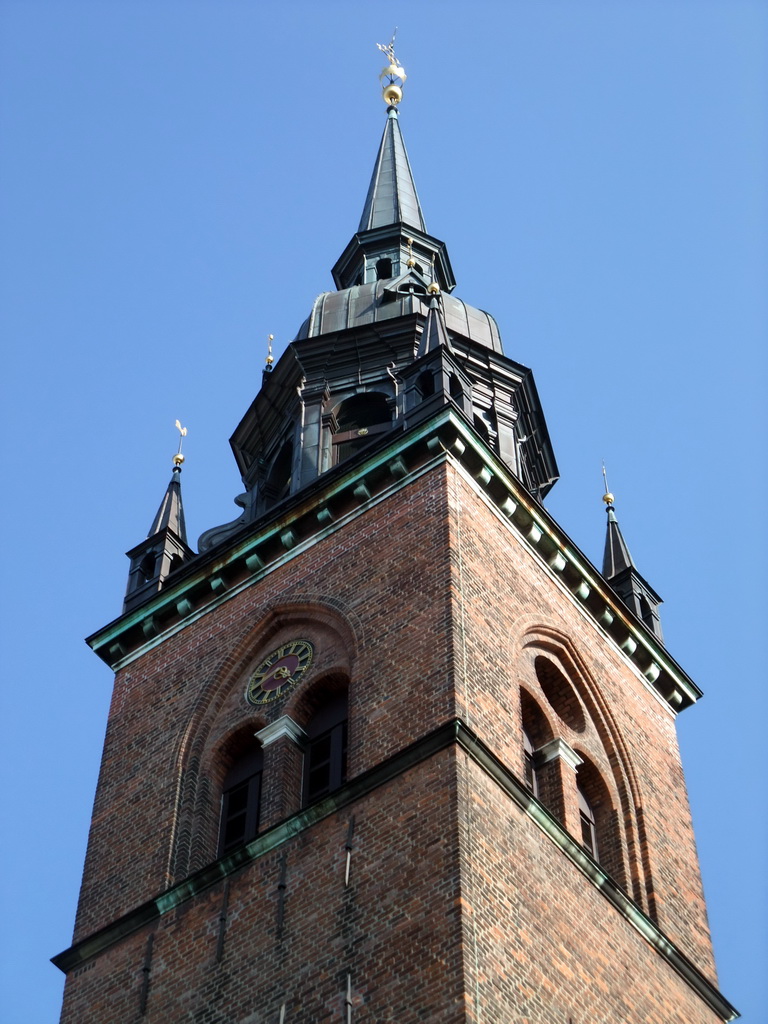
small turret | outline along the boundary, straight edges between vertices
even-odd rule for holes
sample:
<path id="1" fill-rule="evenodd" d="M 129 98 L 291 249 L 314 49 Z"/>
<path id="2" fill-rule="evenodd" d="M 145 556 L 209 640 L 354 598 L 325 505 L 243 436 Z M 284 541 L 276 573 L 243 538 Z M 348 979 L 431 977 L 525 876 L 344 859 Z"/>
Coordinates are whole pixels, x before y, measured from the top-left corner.
<path id="1" fill-rule="evenodd" d="M 607 530 L 602 571 L 604 577 L 616 593 L 633 613 L 659 640 L 663 640 L 659 609 L 662 600 L 637 569 L 621 532 L 614 508 L 614 496 L 608 489 L 604 466 L 603 469 L 606 491 L 603 497 L 607 514 Z"/>
<path id="2" fill-rule="evenodd" d="M 187 432 L 177 420 L 176 425 L 180 433 L 179 448 L 173 459 L 172 476 L 149 531 L 146 539 L 127 553 L 131 561 L 123 612 L 132 610 L 162 588 L 168 576 L 195 554 L 188 545 L 182 500 L 180 478 L 184 456 L 181 452 L 182 441 Z"/>

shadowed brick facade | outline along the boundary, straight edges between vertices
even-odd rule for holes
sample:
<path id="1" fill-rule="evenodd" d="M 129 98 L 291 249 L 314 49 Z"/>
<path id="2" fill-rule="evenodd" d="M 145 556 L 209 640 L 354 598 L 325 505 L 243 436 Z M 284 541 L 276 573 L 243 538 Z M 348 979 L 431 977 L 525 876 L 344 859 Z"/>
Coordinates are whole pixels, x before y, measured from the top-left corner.
<path id="1" fill-rule="evenodd" d="M 557 475 L 545 435 L 539 452 L 525 454 L 522 419 L 543 424 L 529 371 L 503 356 L 485 327 L 447 315 L 450 264 L 423 229 L 423 252 L 439 251 L 436 289 L 413 268 L 400 267 L 407 288 L 386 299 L 387 278 L 375 301 L 394 302 L 385 321 L 308 322 L 263 385 L 262 396 L 299 371 L 307 410 L 299 427 L 290 403 L 268 418 L 256 401 L 232 439 L 246 486 L 241 520 L 203 535 L 198 555 L 173 535 L 185 562 L 167 575 L 142 577 L 142 594 L 90 641 L 116 675 L 73 945 L 54 960 L 68 974 L 62 1022 L 265 1024 L 355 1023 L 713 1024 L 736 1013 L 715 987 L 715 972 L 675 726 L 675 715 L 701 695 L 664 647 L 548 515 L 538 500 Z M 231 766 L 255 743 L 264 755 L 257 837 L 220 856 L 222 794 Z M 308 799 L 305 776 L 313 720 L 344 692 L 348 700 L 346 780 L 318 800 Z M 315 652 L 309 670 L 279 698 L 255 707 L 244 695 L 255 670 L 271 653 L 300 637 Z M 362 280 L 356 283 L 352 242 L 336 281 L 349 306 L 385 249 L 395 281 L 402 225 L 382 218 L 357 234 Z M 363 443 L 345 455 L 332 452 L 349 437 L 343 402 L 374 394 L 391 417 L 385 429 L 353 428 Z M 312 364 L 336 351 L 338 375 L 313 393 Z M 584 848 L 580 814 L 585 799 L 594 816 L 597 850 Z M 400 352 L 399 385 L 387 391 L 391 351 Z M 404 148 L 381 149 L 404 179 Z M 531 743 L 535 787 L 527 777 L 523 733 Z M 362 364 L 346 363 L 344 354 L 371 344 Z M 402 141 L 391 111 L 384 135 Z"/>

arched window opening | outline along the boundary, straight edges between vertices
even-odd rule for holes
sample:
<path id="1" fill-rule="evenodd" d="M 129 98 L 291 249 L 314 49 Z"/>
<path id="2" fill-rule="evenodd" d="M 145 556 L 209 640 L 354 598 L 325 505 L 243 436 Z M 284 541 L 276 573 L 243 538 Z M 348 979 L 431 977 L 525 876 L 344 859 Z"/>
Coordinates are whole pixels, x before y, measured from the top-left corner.
<path id="1" fill-rule="evenodd" d="M 578 766 L 576 779 L 580 821 L 580 839 L 583 846 L 621 886 L 626 886 L 626 873 L 619 819 L 607 786 L 600 772 L 582 751 L 577 751 L 584 761 Z"/>
<path id="2" fill-rule="evenodd" d="M 521 689 L 521 700 L 522 726 L 524 735 L 528 737 L 534 751 L 538 749 L 553 738 L 553 732 L 543 712 L 534 698 L 525 689 Z"/>
<path id="3" fill-rule="evenodd" d="M 582 845 L 595 860 L 598 860 L 597 835 L 595 817 L 592 807 L 586 796 L 582 787 L 578 784 L 577 788 L 579 811 L 580 816 L 581 838 Z"/>
<path id="4" fill-rule="evenodd" d="M 432 396 L 435 392 L 434 374 L 430 370 L 426 370 L 420 374 L 417 382 L 417 386 L 422 398 L 426 398 Z"/>
<path id="5" fill-rule="evenodd" d="M 392 277 L 392 259 L 384 257 L 378 260 L 376 264 L 376 275 L 378 280 L 388 279 Z"/>
<path id="6" fill-rule="evenodd" d="M 280 448 L 271 465 L 268 476 L 263 488 L 263 493 L 268 507 L 280 501 L 290 493 L 292 479 L 293 461 L 293 444 L 291 440 L 286 440 Z"/>
<path id="7" fill-rule="evenodd" d="M 427 291 L 426 286 L 416 282 L 411 279 L 408 279 L 398 286 L 398 293 L 417 295 L 426 295 Z"/>
<path id="8" fill-rule="evenodd" d="M 449 388 L 451 397 L 458 402 L 463 401 L 464 393 L 461 384 L 456 374 L 450 374 Z"/>
<path id="9" fill-rule="evenodd" d="M 223 856 L 235 848 L 251 841 L 258 834 L 262 783 L 263 753 L 261 746 L 254 740 L 252 747 L 244 752 L 234 763 L 225 777 L 222 788 L 221 822 L 220 827 L 219 856 Z"/>
<path id="10" fill-rule="evenodd" d="M 484 440 L 488 443 L 490 443 L 490 437 L 488 427 L 485 421 L 479 415 L 475 414 L 473 418 L 474 425 L 477 431 Z"/>
<path id="11" fill-rule="evenodd" d="M 534 667 L 538 681 L 547 700 L 562 722 L 576 732 L 581 732 L 585 729 L 586 721 L 582 706 L 573 686 L 558 666 L 548 658 L 543 656 L 536 656 L 534 663 Z"/>
<path id="12" fill-rule="evenodd" d="M 183 564 L 183 559 L 180 554 L 176 553 L 171 558 L 169 568 L 169 574 L 175 571 L 180 568 Z"/>
<path id="13" fill-rule="evenodd" d="M 650 604 L 645 596 L 641 594 L 639 598 L 640 617 L 644 624 L 652 631 L 654 631 L 654 618 Z"/>
<path id="14" fill-rule="evenodd" d="M 543 712 L 534 698 L 524 689 L 520 689 L 523 750 L 523 779 L 530 792 L 538 799 L 545 803 L 553 813 L 560 813 L 563 795 L 557 789 L 557 782 L 546 769 L 540 769 L 537 763 L 536 754 L 543 746 L 553 738 L 552 730 Z"/>
<path id="15" fill-rule="evenodd" d="M 524 752 L 524 779 L 527 787 L 535 797 L 539 798 L 539 789 L 537 773 L 534 757 L 534 748 L 530 738 L 527 732 L 523 730 Z"/>
<path id="16" fill-rule="evenodd" d="M 139 585 L 143 584 L 154 578 L 157 560 L 156 555 L 152 552 L 147 552 L 141 560 L 139 567 Z"/>
<path id="17" fill-rule="evenodd" d="M 342 402 L 336 414 L 336 430 L 333 436 L 334 462 L 339 463 L 348 458 L 370 441 L 374 435 L 387 431 L 391 426 L 391 416 L 386 394 L 379 392 L 366 392 L 351 397 Z"/>
<path id="18" fill-rule="evenodd" d="M 304 761 L 304 804 L 308 805 L 322 798 L 342 786 L 347 779 L 348 698 L 345 692 L 333 696 L 317 710 L 307 727 L 307 745 Z"/>

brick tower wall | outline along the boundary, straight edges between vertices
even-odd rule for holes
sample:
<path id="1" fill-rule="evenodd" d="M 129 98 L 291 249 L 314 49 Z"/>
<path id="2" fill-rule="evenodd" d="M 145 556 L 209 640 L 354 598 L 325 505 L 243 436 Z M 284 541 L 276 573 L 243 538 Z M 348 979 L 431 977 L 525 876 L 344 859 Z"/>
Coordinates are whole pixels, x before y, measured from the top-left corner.
<path id="1" fill-rule="evenodd" d="M 520 687 L 531 693 L 555 732 L 595 765 L 610 792 L 622 847 L 616 874 L 629 894 L 713 981 L 716 975 L 692 825 L 672 711 L 580 607 L 578 601 L 490 506 L 461 471 L 451 471 L 448 484 L 451 499 L 452 551 L 456 575 L 454 620 L 462 633 L 455 639 L 458 712 L 512 770 L 522 775 Z M 537 679 L 534 662 L 541 654 L 561 665 L 571 686 L 571 700 L 581 711 L 577 716 L 564 700 L 564 720 L 554 710 Z M 571 817 L 566 826 L 578 836 L 578 823 Z"/>
<path id="2" fill-rule="evenodd" d="M 523 777 L 521 687 L 547 738 L 562 741 L 591 767 L 616 876 L 632 898 L 710 978 L 714 969 L 672 713 L 580 608 L 577 601 L 450 460 L 430 469 L 143 654 L 116 677 L 76 928 L 78 941 L 215 861 L 223 752 L 238 729 L 256 731 L 284 714 L 305 725 L 319 686 L 349 681 L 349 776 L 355 778 L 450 720 L 461 716 L 512 774 Z M 585 998 L 585 977 L 574 968 L 577 957 L 602 993 L 589 1020 L 663 1020 L 664 992 L 691 1008 L 686 1020 L 709 1021 L 702 1003 L 540 830 L 474 766 L 456 785 L 456 748 L 449 747 L 360 799 L 350 810 L 325 818 L 231 877 L 222 927 L 223 880 L 160 918 L 154 928 L 148 989 L 141 996 L 149 928 L 135 932 L 69 976 L 63 1020 L 132 1020 L 146 998 L 145 1020 L 274 1021 L 282 1001 L 293 1008 L 286 1021 L 339 1020 L 348 970 L 360 1019 L 447 1021 L 474 1019 L 476 997 L 487 1022 L 506 1022 L 528 990 L 542 993 L 539 1009 L 519 1018 L 544 1023 Z M 317 654 L 310 673 L 286 698 L 257 710 L 242 698 L 249 673 L 269 651 L 298 635 L 312 640 Z M 266 826 L 301 809 L 300 772 L 286 747 L 265 749 Z M 574 770 L 559 759 L 540 769 L 562 804 L 550 810 L 573 835 L 578 835 Z M 642 966 L 647 1017 L 624 1013 L 625 964 Z M 355 815 L 354 884 L 345 889 L 338 878 L 350 813 Z M 284 935 L 277 941 L 278 860 L 285 853 Z M 101 1018 L 91 1009 L 108 993 L 121 1012 Z M 619 949 L 621 989 L 618 993 L 605 949 Z M 551 958 L 558 941 L 574 953 Z M 529 970 L 519 969 L 525 947 L 531 950 Z M 544 657 L 556 683 L 539 671 Z"/>

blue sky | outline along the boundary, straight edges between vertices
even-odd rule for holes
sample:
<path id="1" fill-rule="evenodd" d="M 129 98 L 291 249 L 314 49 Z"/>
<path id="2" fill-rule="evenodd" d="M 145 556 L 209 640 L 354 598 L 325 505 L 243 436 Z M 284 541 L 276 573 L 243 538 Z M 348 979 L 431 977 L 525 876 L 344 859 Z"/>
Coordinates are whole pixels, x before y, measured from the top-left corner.
<path id="1" fill-rule="evenodd" d="M 190 537 L 233 517 L 239 482 L 227 439 L 258 388 L 269 332 L 279 351 L 292 338 L 357 225 L 385 115 L 376 80 L 382 62 L 376 48 L 398 23 L 398 54 L 409 72 L 401 121 L 429 230 L 447 242 L 461 297 L 497 316 L 507 355 L 533 368 L 562 475 L 546 504 L 586 554 L 600 561 L 604 532 L 600 464 L 605 459 L 624 534 L 642 573 L 664 598 L 663 621 L 668 648 L 704 690 L 706 698 L 679 718 L 680 735 L 723 991 L 751 1024 L 764 1020 L 766 944 L 765 668 L 766 557 L 764 540 L 768 211 L 768 7 L 743 0 L 461 3 L 414 0 L 400 11 L 369 3 L 4 0 L 0 8 L 0 327 L 3 336 L 2 471 L 4 483 L 2 749 L 4 842 L 0 859 L 6 905 L 0 988 L 7 1024 L 57 1021 L 63 977 L 47 960 L 70 941 L 112 679 L 81 639 L 118 615 L 128 567 L 123 553 L 145 535 L 169 477 L 177 416 L 189 427 L 183 485 Z"/>

